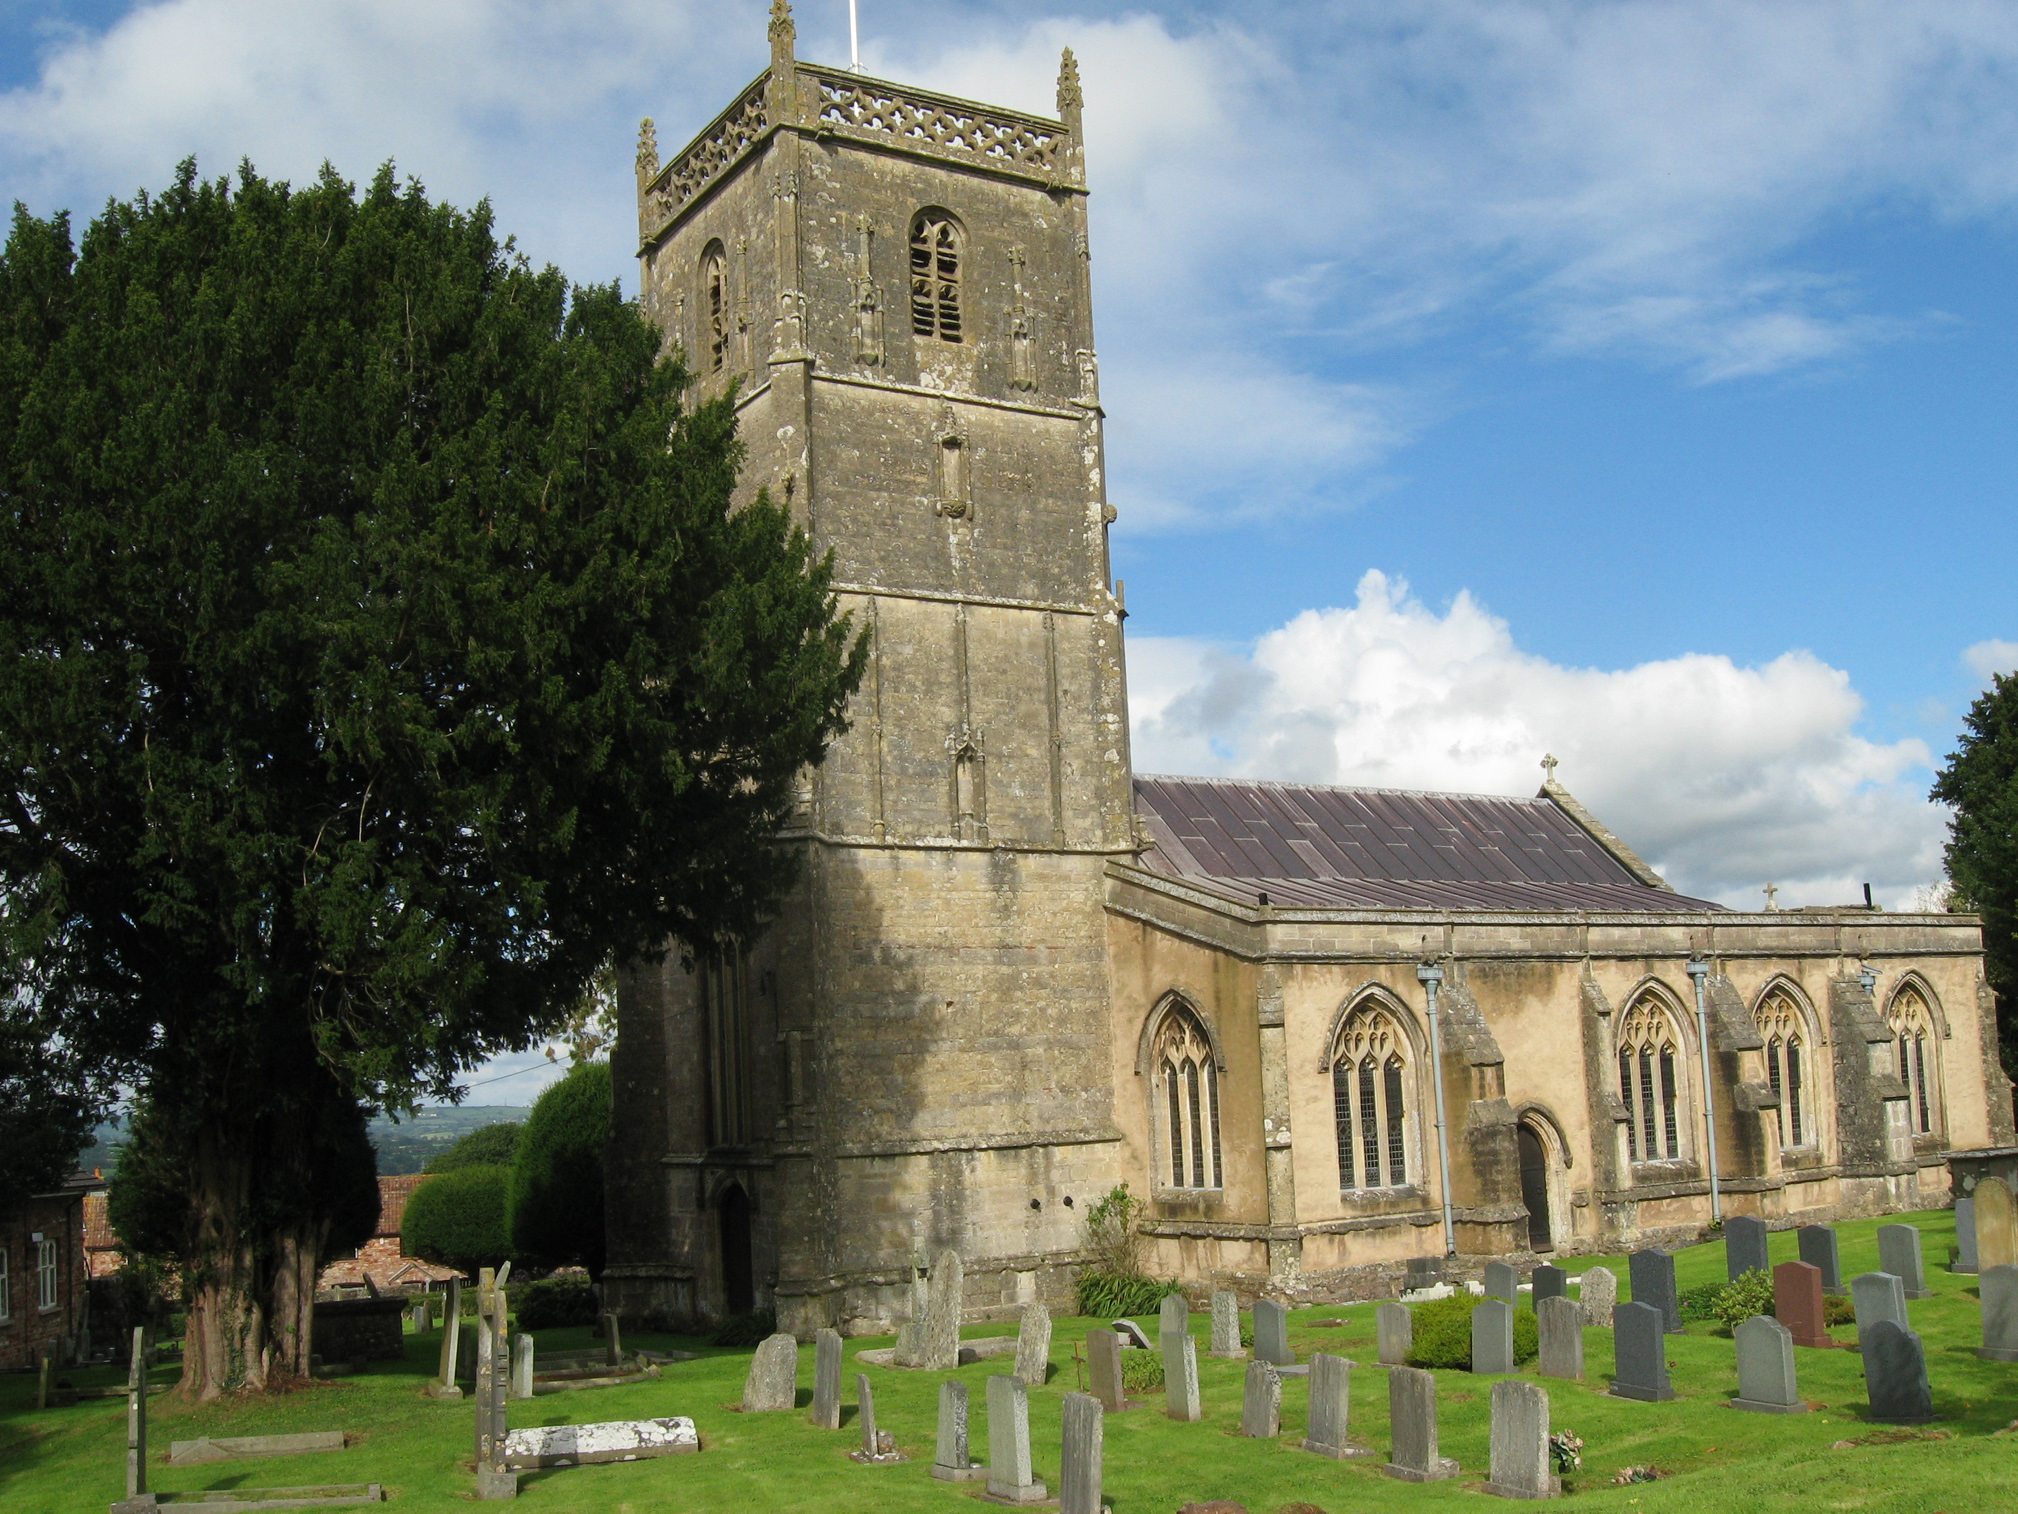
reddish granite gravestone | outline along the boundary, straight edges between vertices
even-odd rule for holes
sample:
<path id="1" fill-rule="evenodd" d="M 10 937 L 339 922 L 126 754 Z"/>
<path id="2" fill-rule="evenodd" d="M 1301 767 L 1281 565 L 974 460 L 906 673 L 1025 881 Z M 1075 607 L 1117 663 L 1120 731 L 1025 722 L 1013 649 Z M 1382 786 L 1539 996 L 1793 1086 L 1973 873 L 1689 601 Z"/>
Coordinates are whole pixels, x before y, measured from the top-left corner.
<path id="1" fill-rule="evenodd" d="M 1829 1348 L 1836 1344 L 1827 1333 L 1822 1270 L 1814 1264 L 1791 1260 L 1773 1268 L 1775 1318 L 1791 1332 L 1795 1346 Z"/>

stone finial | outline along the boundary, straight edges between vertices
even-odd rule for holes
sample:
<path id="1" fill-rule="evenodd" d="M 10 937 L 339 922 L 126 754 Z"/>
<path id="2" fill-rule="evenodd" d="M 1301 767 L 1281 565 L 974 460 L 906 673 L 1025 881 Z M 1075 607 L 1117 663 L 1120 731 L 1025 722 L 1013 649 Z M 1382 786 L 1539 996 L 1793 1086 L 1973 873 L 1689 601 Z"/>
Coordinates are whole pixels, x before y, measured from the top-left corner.
<path id="1" fill-rule="evenodd" d="M 650 182 L 657 175 L 660 165 L 655 123 L 651 117 L 644 117 L 641 122 L 638 140 L 636 163 L 638 177 L 641 184 Z"/>
<path id="2" fill-rule="evenodd" d="M 1076 58 L 1069 46 L 1062 51 L 1057 88 L 1057 108 L 1060 119 L 1076 133 L 1079 127 L 1080 114 L 1083 108 L 1083 96 Z"/>
<path id="3" fill-rule="evenodd" d="M 781 62 L 789 62 L 793 58 L 796 35 L 796 30 L 788 0 L 773 0 L 768 28 L 768 36 L 771 44 L 774 64 Z"/>

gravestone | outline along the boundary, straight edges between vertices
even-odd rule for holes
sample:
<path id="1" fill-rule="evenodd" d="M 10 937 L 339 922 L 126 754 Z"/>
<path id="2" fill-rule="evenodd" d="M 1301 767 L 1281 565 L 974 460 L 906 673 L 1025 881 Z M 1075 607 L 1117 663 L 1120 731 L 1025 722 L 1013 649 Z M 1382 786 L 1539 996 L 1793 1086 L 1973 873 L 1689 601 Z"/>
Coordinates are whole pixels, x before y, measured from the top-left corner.
<path id="1" fill-rule="evenodd" d="M 1256 1300 L 1253 1309 L 1254 1333 L 1254 1355 L 1256 1360 L 1278 1366 L 1293 1365 L 1295 1360 L 1287 1341 L 1286 1309 L 1278 1302 L 1263 1298 Z"/>
<path id="2" fill-rule="evenodd" d="M 1833 1227 L 1818 1225 L 1802 1227 L 1797 1232 L 1799 1258 L 1820 1270 L 1825 1295 L 1841 1296 L 1845 1291 L 1842 1279 L 1838 1239 Z"/>
<path id="3" fill-rule="evenodd" d="M 1246 1353 L 1240 1342 L 1240 1314 L 1237 1295 L 1228 1291 L 1215 1291 L 1211 1298 L 1211 1334 L 1210 1355 L 1216 1358 L 1233 1359 L 1244 1357 Z"/>
<path id="4" fill-rule="evenodd" d="M 1484 1297 L 1500 1299 L 1510 1304 L 1517 1302 L 1519 1278 L 1517 1269 L 1504 1261 L 1493 1260 L 1486 1263 L 1483 1275 Z"/>
<path id="5" fill-rule="evenodd" d="M 133 1329 L 128 1381 L 126 1490 L 127 1500 L 140 1500 L 147 1494 L 146 1479 L 146 1406 L 147 1386 L 145 1326 Z"/>
<path id="6" fill-rule="evenodd" d="M 1195 1340 L 1187 1331 L 1167 1333 L 1163 1336 L 1162 1351 L 1165 1374 L 1166 1415 L 1174 1420 L 1196 1422 L 1202 1418 L 1197 1371 Z"/>
<path id="7" fill-rule="evenodd" d="M 1979 1276 L 1979 1291 L 1984 1344 L 1976 1352 L 1979 1358 L 2000 1361 L 2018 1361 L 2018 1266 L 2003 1264 L 1983 1269 Z"/>
<path id="8" fill-rule="evenodd" d="M 778 1333 L 770 1336 L 759 1345 L 753 1357 L 742 1398 L 743 1412 L 773 1412 L 795 1408 L 798 1343 L 791 1334 Z"/>
<path id="9" fill-rule="evenodd" d="M 1726 1218 L 1727 1279 L 1734 1282 L 1748 1270 L 1770 1271 L 1771 1265 L 1768 1257 L 1767 1226 L 1762 1219 L 1743 1215 Z"/>
<path id="10" fill-rule="evenodd" d="M 1560 1480 L 1551 1471 L 1550 1430 L 1550 1407 L 1548 1394 L 1536 1384 L 1505 1380 L 1493 1385 L 1490 1402 L 1489 1478 L 1484 1491 L 1501 1496 L 1525 1499 L 1547 1498 L 1561 1495 Z"/>
<path id="11" fill-rule="evenodd" d="M 600 1316 L 604 1343 L 606 1366 L 617 1367 L 622 1364 L 623 1359 L 619 1318 L 614 1312 L 606 1311 Z"/>
<path id="12" fill-rule="evenodd" d="M 2001 1178 L 1989 1177 L 1979 1181 L 1973 1193 L 1977 1259 L 1980 1270 L 1997 1265 L 2018 1265 L 2018 1216 L 2014 1216 L 2014 1199 L 2010 1188 Z"/>
<path id="13" fill-rule="evenodd" d="M 1185 1333 L 1189 1331 L 1189 1306 L 1183 1295 L 1173 1293 L 1164 1297 L 1159 1304 L 1159 1338 L 1175 1333 Z"/>
<path id="14" fill-rule="evenodd" d="M 815 1381 L 811 1420 L 816 1427 L 837 1431 L 841 1425 L 841 1400 L 844 1346 L 839 1333 L 827 1327 L 816 1332 L 815 1351 Z"/>
<path id="15" fill-rule="evenodd" d="M 448 1285 L 442 1330 L 437 1376 L 428 1385 L 425 1391 L 429 1396 L 441 1399 L 461 1399 L 462 1391 L 458 1384 L 462 1335 L 459 1327 L 461 1294 L 461 1279 L 452 1279 Z"/>
<path id="16" fill-rule="evenodd" d="M 956 1379 L 947 1379 L 940 1384 L 935 1458 L 929 1473 L 936 1479 L 957 1482 L 972 1481 L 985 1476 L 986 1469 L 971 1459 L 969 1440 L 969 1402 L 967 1384 Z"/>
<path id="17" fill-rule="evenodd" d="M 505 1460 L 509 1366 L 509 1308 L 507 1295 L 500 1285 L 509 1270 L 509 1262 L 501 1273 L 488 1268 L 481 1269 L 476 1318 L 477 1346 L 475 1453 L 477 1500 L 511 1500 L 518 1496 L 517 1473 L 508 1469 Z"/>
<path id="18" fill-rule="evenodd" d="M 1581 1279 L 1579 1298 L 1585 1326 L 1610 1329 L 1613 1324 L 1613 1313 L 1617 1299 L 1617 1277 L 1611 1270 L 1602 1266 L 1595 1266 L 1586 1270 Z"/>
<path id="19" fill-rule="evenodd" d="M 692 1420 L 684 1416 L 653 1419 L 550 1426 L 511 1432 L 504 1451 L 506 1462 L 514 1468 L 531 1469 L 636 1461 L 699 1452 L 700 1440 Z"/>
<path id="20" fill-rule="evenodd" d="M 1682 1332 L 1673 1256 L 1654 1247 L 1632 1253 L 1629 1258 L 1629 1272 L 1632 1301 L 1651 1305 L 1661 1313 L 1665 1333 Z"/>
<path id="21" fill-rule="evenodd" d="M 909 1461 L 898 1451 L 893 1434 L 879 1430 L 876 1419 L 873 1386 L 868 1374 L 857 1373 L 858 1417 L 861 1439 L 861 1447 L 849 1453 L 850 1459 L 862 1464 L 884 1465 Z"/>
<path id="22" fill-rule="evenodd" d="M 1045 1485 L 1035 1479 L 1032 1472 L 1028 1418 L 1027 1386 L 1014 1375 L 995 1375 L 986 1381 L 989 1440 L 986 1487 L 989 1499 L 1010 1504 L 1041 1503 L 1048 1497 Z"/>
<path id="23" fill-rule="evenodd" d="M 1971 1197 L 1962 1197 L 1955 1202 L 1955 1218 L 1957 1241 L 1957 1255 L 1949 1269 L 1956 1274 L 1974 1275 L 1979 1271 L 1975 1215 L 1975 1200 Z"/>
<path id="24" fill-rule="evenodd" d="M 957 1368 L 964 1293 L 963 1262 L 958 1252 L 948 1249 L 941 1253 L 931 1271 L 925 1316 L 920 1334 L 918 1366 L 926 1370 L 945 1371 Z"/>
<path id="25" fill-rule="evenodd" d="M 1047 1306 L 1040 1301 L 1033 1301 L 1023 1307 L 1019 1329 L 1014 1374 L 1029 1385 L 1042 1386 L 1048 1379 L 1052 1329 L 1052 1322 Z"/>
<path id="26" fill-rule="evenodd" d="M 511 1375 L 511 1396 L 518 1399 L 531 1399 L 534 1395 L 535 1341 L 533 1336 L 521 1333 L 514 1339 Z"/>
<path id="27" fill-rule="evenodd" d="M 1111 1329 L 1120 1336 L 1122 1345 L 1130 1348 L 1149 1349 L 1153 1344 L 1139 1326 L 1129 1319 L 1123 1318 L 1111 1321 Z"/>
<path id="28" fill-rule="evenodd" d="M 1905 1297 L 1910 1300 L 1930 1298 L 1933 1294 L 1926 1285 L 1921 1235 L 1917 1226 L 1903 1224 L 1893 1224 L 1880 1227 L 1877 1234 L 1879 1247 L 1880 1271 L 1899 1277 Z"/>
<path id="29" fill-rule="evenodd" d="M 1565 1297 L 1557 1296 L 1542 1299 L 1536 1308 L 1539 1342 L 1538 1369 L 1541 1376 L 1577 1380 L 1584 1377 L 1584 1350 L 1582 1312 L 1579 1306 Z"/>
<path id="30" fill-rule="evenodd" d="M 1306 1437 L 1301 1442 L 1302 1449 L 1335 1459 L 1350 1459 L 1372 1455 L 1370 1448 L 1351 1444 L 1349 1438 L 1351 1361 L 1333 1354 L 1317 1353 L 1311 1357 Z"/>
<path id="31" fill-rule="evenodd" d="M 1404 1365 L 1412 1345 L 1413 1313 L 1406 1305 L 1391 1301 L 1380 1304 L 1376 1311 L 1378 1359 L 1381 1364 L 1392 1366 Z"/>
<path id="32" fill-rule="evenodd" d="M 1909 1325 L 1904 1294 L 1900 1279 L 1895 1275 L 1881 1271 L 1861 1275 L 1852 1281 L 1851 1290 L 1859 1338 L 1859 1350 L 1863 1348 L 1869 1331 L 1880 1321 L 1890 1320 L 1904 1327 Z"/>
<path id="33" fill-rule="evenodd" d="M 1665 1357 L 1665 1332 L 1661 1311 L 1651 1305 L 1635 1301 L 1614 1308 L 1615 1353 L 1615 1377 L 1609 1391 L 1613 1396 L 1644 1402 L 1658 1402 L 1673 1399 Z"/>
<path id="34" fill-rule="evenodd" d="M 1060 1468 L 1060 1514 L 1103 1514 L 1102 1493 L 1104 1432 L 1104 1416 L 1100 1404 L 1088 1395 L 1070 1391 L 1064 1396 Z"/>
<path id="35" fill-rule="evenodd" d="M 1874 1326 L 1863 1352 L 1871 1420 L 1881 1423 L 1910 1424 L 1934 1420 L 1923 1345 L 1919 1336 L 1908 1327 L 1885 1318 Z"/>
<path id="36" fill-rule="evenodd" d="M 923 1338 L 930 1307 L 931 1290 L 929 1281 L 914 1261 L 911 1280 L 911 1294 L 909 1318 L 900 1322 L 892 1359 L 894 1366 L 919 1369 L 923 1364 Z"/>
<path id="37" fill-rule="evenodd" d="M 412 1304 L 407 1312 L 412 1333 L 419 1334 L 432 1328 L 432 1318 L 431 1307 L 424 1298 Z"/>
<path id="38" fill-rule="evenodd" d="M 1836 1344 L 1827 1332 L 1825 1299 L 1820 1268 L 1803 1261 L 1788 1261 L 1773 1268 L 1775 1318 L 1790 1332 L 1793 1345 L 1817 1349 L 1832 1349 Z"/>
<path id="39" fill-rule="evenodd" d="M 1535 1268 L 1531 1276 L 1531 1299 L 1536 1309 L 1544 1299 L 1567 1296 L 1567 1274 L 1565 1270 L 1551 1264 L 1545 1264 Z"/>
<path id="40" fill-rule="evenodd" d="M 1732 1407 L 1756 1412 L 1782 1414 L 1808 1412 L 1798 1396 L 1794 1353 L 1794 1338 L 1789 1328 L 1770 1316 L 1753 1316 L 1734 1329 L 1739 1394 L 1731 1401 Z"/>
<path id="41" fill-rule="evenodd" d="M 1275 1439 L 1280 1435 L 1281 1380 L 1273 1364 L 1256 1358 L 1248 1363 L 1246 1371 L 1240 1434 L 1249 1438 Z"/>
<path id="42" fill-rule="evenodd" d="M 1432 1371 L 1402 1366 L 1390 1370 L 1389 1383 L 1392 1459 L 1383 1470 L 1390 1476 L 1410 1482 L 1427 1482 L 1458 1477 L 1460 1464 L 1439 1454 L 1436 1406 L 1436 1380 Z"/>
<path id="43" fill-rule="evenodd" d="M 1119 1412 L 1126 1404 L 1120 1357 L 1121 1350 L 1120 1337 L 1111 1330 L 1097 1328 L 1089 1331 L 1087 1338 L 1088 1373 L 1091 1392 L 1106 1412 Z"/>
<path id="44" fill-rule="evenodd" d="M 1476 1375 L 1504 1375 L 1515 1371 L 1513 1336 L 1513 1306 L 1501 1298 L 1487 1297 L 1471 1311 L 1471 1371 Z"/>

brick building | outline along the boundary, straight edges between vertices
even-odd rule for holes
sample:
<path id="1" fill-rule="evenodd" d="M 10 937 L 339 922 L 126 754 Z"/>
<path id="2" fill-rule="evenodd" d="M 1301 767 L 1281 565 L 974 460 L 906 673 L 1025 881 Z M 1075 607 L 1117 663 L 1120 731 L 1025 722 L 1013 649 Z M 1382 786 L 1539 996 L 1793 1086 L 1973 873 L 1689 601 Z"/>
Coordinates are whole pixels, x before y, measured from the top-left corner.
<path id="1" fill-rule="evenodd" d="M 12 1212 L 0 1213 L 0 1370 L 31 1368 L 46 1354 L 60 1366 L 72 1364 L 89 1346 L 89 1308 L 85 1244 L 84 1198 L 96 1179 L 81 1173 L 58 1190 L 33 1196 Z"/>

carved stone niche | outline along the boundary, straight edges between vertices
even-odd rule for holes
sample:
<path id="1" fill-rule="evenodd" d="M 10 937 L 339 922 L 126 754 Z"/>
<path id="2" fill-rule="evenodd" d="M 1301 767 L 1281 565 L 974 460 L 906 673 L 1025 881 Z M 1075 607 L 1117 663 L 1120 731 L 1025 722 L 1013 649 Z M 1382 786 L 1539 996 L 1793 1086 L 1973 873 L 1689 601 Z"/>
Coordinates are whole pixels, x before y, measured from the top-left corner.
<path id="1" fill-rule="evenodd" d="M 950 520 L 970 520 L 972 512 L 971 452 L 966 432 L 949 407 L 942 410 L 934 429 L 934 448 L 933 469 L 935 513 Z"/>

